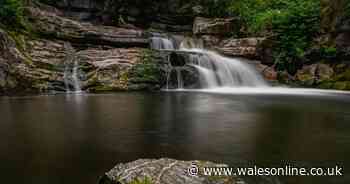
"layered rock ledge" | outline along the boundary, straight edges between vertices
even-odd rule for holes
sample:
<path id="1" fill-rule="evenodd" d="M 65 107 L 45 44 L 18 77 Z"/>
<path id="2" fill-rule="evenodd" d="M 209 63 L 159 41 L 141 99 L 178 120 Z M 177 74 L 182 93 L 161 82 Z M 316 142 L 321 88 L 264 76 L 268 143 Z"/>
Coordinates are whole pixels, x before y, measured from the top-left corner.
<path id="1" fill-rule="evenodd" d="M 121 28 L 109 26 L 100 26 L 85 22 L 80 22 L 60 16 L 59 9 L 51 12 L 41 9 L 34 7 L 27 7 L 25 11 L 29 21 L 33 30 L 34 31 L 46 36 L 69 41 L 94 44 L 95 45 L 109 45 L 119 47 L 149 47 L 149 40 L 145 34 L 143 30 Z"/>
<path id="2" fill-rule="evenodd" d="M 202 168 L 207 167 L 229 167 L 224 164 L 216 164 L 211 162 L 203 161 L 182 161 L 164 158 L 159 160 L 143 159 L 128 163 L 123 164 L 119 164 L 107 173 L 100 179 L 99 184 L 126 184 L 140 182 L 140 183 L 161 184 L 237 184 L 235 183 L 243 184 L 247 183 L 241 179 L 237 177 L 215 176 L 204 176 Z M 198 175 L 194 176 L 190 175 L 198 172 Z M 188 171 L 190 167 L 191 171 Z"/>

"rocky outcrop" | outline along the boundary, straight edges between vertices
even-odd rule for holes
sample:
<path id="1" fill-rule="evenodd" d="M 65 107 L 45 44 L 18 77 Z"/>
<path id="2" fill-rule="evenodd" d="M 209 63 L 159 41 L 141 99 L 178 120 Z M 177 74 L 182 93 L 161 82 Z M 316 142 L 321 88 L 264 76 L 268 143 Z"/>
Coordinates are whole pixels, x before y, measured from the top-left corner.
<path id="1" fill-rule="evenodd" d="M 193 33 L 196 35 L 212 35 L 223 36 L 227 35 L 232 34 L 232 33 L 234 29 L 235 23 L 237 23 L 237 19 L 235 18 L 226 19 L 222 18 L 211 19 L 209 18 L 197 17 L 194 22 L 193 27 Z"/>
<path id="2" fill-rule="evenodd" d="M 58 40 L 36 39 L 31 39 L 25 36 L 16 39 L 23 39 L 23 44 L 17 43 L 6 32 L 1 31 L 0 37 L 1 42 L 0 71 L 0 93 L 8 93 L 15 94 L 23 92 L 44 93 L 50 92 L 65 91 L 72 87 L 67 82 L 66 70 L 72 70 L 72 64 L 77 61 L 77 65 L 78 78 L 81 82 L 81 89 L 93 92 L 109 91 L 132 90 L 148 90 L 159 89 L 164 82 L 164 77 L 161 68 L 169 63 L 163 63 L 164 59 L 157 56 L 157 53 L 144 48 L 90 48 L 85 50 L 77 51 L 69 42 Z"/>
<path id="3" fill-rule="evenodd" d="M 158 1 L 148 0 L 118 0 L 114 1 L 108 0 L 72 0 L 68 1 L 62 0 L 56 1 L 48 1 L 49 4 L 58 8 L 64 11 L 64 15 L 79 21 L 85 21 L 92 22 L 96 24 L 113 25 L 118 26 L 135 25 L 144 29 L 152 28 L 153 29 L 159 29 L 164 31 L 177 32 L 191 32 L 192 28 L 192 23 L 195 16 L 205 14 L 205 12 L 199 1 L 169 0 Z"/>
<path id="4" fill-rule="evenodd" d="M 142 30 L 135 30 L 122 28 L 118 28 L 109 26 L 96 26 L 89 23 L 83 23 L 59 16 L 55 13 L 42 10 L 38 8 L 32 7 L 28 7 L 25 12 L 28 17 L 28 19 L 31 24 L 31 28 L 36 32 L 46 36 L 73 42 L 78 42 L 86 44 L 88 43 L 96 45 L 108 45 L 120 47 L 131 47 L 135 46 L 144 47 L 149 47 L 149 41 Z"/>
<path id="5" fill-rule="evenodd" d="M 265 39 L 266 38 L 241 38 L 239 39 L 228 39 L 221 41 L 221 43 L 216 48 L 216 50 L 222 54 L 229 56 L 238 57 L 242 57 L 249 58 L 258 59 L 259 57 L 258 49 L 260 45 Z"/>
<path id="6" fill-rule="evenodd" d="M 216 164 L 211 162 L 201 161 L 181 161 L 170 159 L 160 159 L 158 160 L 139 160 L 132 162 L 124 164 L 120 164 L 108 172 L 105 176 L 100 179 L 99 184 L 110 184 L 114 183 L 127 184 L 135 182 L 145 183 L 160 184 L 223 184 L 221 183 L 230 184 L 234 184 L 239 183 L 244 184 L 245 182 L 241 179 L 237 177 L 213 176 L 205 176 L 203 172 L 203 167 L 229 167 L 224 164 Z"/>
<path id="7" fill-rule="evenodd" d="M 26 60 L 25 56 L 22 54 L 16 46 L 16 44 L 15 40 L 10 37 L 8 33 L 1 29 L 0 30 L 0 94 L 6 94 L 16 90 L 22 90 L 26 88 L 25 85 L 28 85 L 26 78 L 22 81 L 18 79 L 22 78 L 18 75 L 16 75 L 16 71 Z"/>
<path id="8" fill-rule="evenodd" d="M 256 69 L 261 73 L 265 80 L 270 81 L 274 81 L 274 82 L 278 81 L 278 73 L 275 68 L 274 66 L 270 66 L 264 65 L 260 63 L 257 66 L 256 64 Z"/>
<path id="9" fill-rule="evenodd" d="M 110 50 L 92 49 L 84 50 L 76 53 L 76 57 L 84 68 L 87 74 L 87 79 L 84 83 L 83 88 L 93 92 L 109 91 L 128 90 L 158 89 L 161 87 L 162 79 L 162 73 L 161 66 L 167 65 L 167 63 L 162 63 L 163 59 L 157 59 L 154 53 L 146 49 L 134 48 L 128 49 L 108 49 Z"/>
<path id="10" fill-rule="evenodd" d="M 301 86 L 306 87 L 314 87 L 326 89 L 350 90 L 350 72 L 349 65 L 345 64 L 313 64 L 309 65 L 304 65 L 302 69 L 298 70 L 294 77 L 286 72 L 280 72 L 278 76 L 280 82 L 286 83 L 288 84 Z"/>

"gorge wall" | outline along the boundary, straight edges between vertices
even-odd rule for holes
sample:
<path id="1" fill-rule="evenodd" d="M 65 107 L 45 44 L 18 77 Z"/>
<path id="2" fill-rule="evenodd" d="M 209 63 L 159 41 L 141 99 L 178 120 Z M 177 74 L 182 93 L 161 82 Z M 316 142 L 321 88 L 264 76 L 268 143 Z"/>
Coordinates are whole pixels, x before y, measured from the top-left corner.
<path id="1" fill-rule="evenodd" d="M 303 59 L 297 72 L 277 71 L 271 55 L 273 48 L 273 40 L 266 37 L 237 38 L 232 36 L 239 32 L 241 23 L 239 18 L 203 18 L 209 17 L 208 8 L 201 4 L 206 0 L 200 1 L 168 0 L 164 1 L 144 0 L 80 0 L 64 1 L 41 0 L 28 2 L 24 12 L 26 30 L 12 31 L 3 26 L 0 27 L 0 94 L 31 93 L 63 92 L 74 88 L 73 79 L 79 78 L 79 88 L 86 91 L 95 92 L 129 90 L 157 90 L 166 84 L 166 68 L 172 63 L 167 59 L 171 53 L 155 51 L 151 49 L 151 38 L 155 33 L 176 38 L 182 40 L 186 37 L 201 40 L 204 47 L 218 52 L 229 57 L 242 57 L 257 60 L 254 64 L 267 80 L 300 86 L 342 89 L 350 89 L 349 44 L 350 33 L 349 20 L 346 16 L 337 17 L 337 22 L 331 32 L 332 37 L 338 50 L 334 56 L 323 57 L 318 48 L 311 48 L 307 55 Z"/>

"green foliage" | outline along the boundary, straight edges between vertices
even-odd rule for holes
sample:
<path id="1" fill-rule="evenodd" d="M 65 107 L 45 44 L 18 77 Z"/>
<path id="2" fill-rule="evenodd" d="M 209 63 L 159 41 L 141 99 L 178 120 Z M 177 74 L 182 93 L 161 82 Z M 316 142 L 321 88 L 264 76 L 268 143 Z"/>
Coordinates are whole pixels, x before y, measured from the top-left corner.
<path id="1" fill-rule="evenodd" d="M 345 0 L 345 7 L 344 7 L 345 9 L 344 14 L 345 12 L 345 16 L 344 17 L 348 19 L 350 18 L 350 0 Z"/>
<path id="2" fill-rule="evenodd" d="M 311 47 L 314 38 L 318 35 L 320 28 L 320 0 L 236 0 L 231 3 L 230 10 L 240 16 L 247 26 L 247 34 L 253 35 L 272 36 L 275 38 L 276 44 L 274 52 L 275 61 L 278 69 L 282 70 L 286 69 L 293 74 L 300 64 L 300 59 L 308 48 Z"/>
<path id="3" fill-rule="evenodd" d="M 199 4 L 203 5 L 202 6 L 207 8 L 207 16 L 214 17 L 225 17 L 231 14 L 231 11 L 226 7 L 229 7 L 232 1 L 233 0 L 199 0 Z"/>
<path id="4" fill-rule="evenodd" d="M 0 0 L 0 23 L 9 27 L 14 28 L 20 26 L 22 21 L 23 14 L 23 10 L 22 8 L 23 4 L 22 0 Z"/>
<path id="5" fill-rule="evenodd" d="M 160 81 L 161 71 L 158 64 L 153 61 L 153 55 L 152 51 L 146 49 L 143 53 L 141 60 L 132 70 L 129 77 L 130 77 L 130 81 L 134 83 L 157 83 Z"/>
<path id="6" fill-rule="evenodd" d="M 329 57 L 336 57 L 337 52 L 337 48 L 335 47 L 321 47 L 320 52 L 322 57 L 326 58 Z"/>

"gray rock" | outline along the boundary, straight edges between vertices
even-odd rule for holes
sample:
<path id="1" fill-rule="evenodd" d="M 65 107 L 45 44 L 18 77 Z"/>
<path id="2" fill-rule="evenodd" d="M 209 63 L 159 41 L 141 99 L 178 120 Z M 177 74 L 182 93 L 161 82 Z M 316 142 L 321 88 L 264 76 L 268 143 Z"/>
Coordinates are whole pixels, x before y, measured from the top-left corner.
<path id="1" fill-rule="evenodd" d="M 318 84 L 328 80 L 331 79 L 334 74 L 334 71 L 330 65 L 324 64 L 313 64 L 311 65 L 307 65 L 303 66 L 303 68 L 297 71 L 296 78 L 297 82 L 301 83 L 303 85 L 310 86 Z"/>
<path id="2" fill-rule="evenodd" d="M 108 172 L 99 182 L 99 184 L 106 184 L 115 183 L 126 184 L 137 181 L 142 181 L 147 180 L 153 184 L 219 184 L 234 184 L 238 183 L 242 184 L 246 183 L 243 180 L 236 177 L 220 176 L 204 176 L 202 168 L 205 167 L 227 167 L 227 165 L 221 164 L 216 164 L 211 162 L 197 161 L 181 161 L 170 159 L 149 160 L 145 159 L 142 159 L 132 162 L 118 165 Z M 197 171 L 193 164 L 198 168 L 198 176 L 191 176 L 188 171 L 189 168 L 195 168 L 191 171 Z"/>
<path id="3" fill-rule="evenodd" d="M 52 36 L 56 38 L 74 42 L 95 44 L 96 45 L 106 45 L 126 47 L 134 46 L 145 47 L 149 47 L 149 39 L 147 38 L 142 30 L 137 30 L 121 28 L 114 27 L 108 26 L 96 26 L 89 23 L 84 23 L 73 20 L 59 16 L 53 12 L 49 12 L 36 8 L 32 7 L 28 7 L 25 12 L 28 17 L 34 31 L 48 36 Z"/>
<path id="4" fill-rule="evenodd" d="M 234 30 L 234 26 L 238 19 L 234 18 L 226 19 L 222 18 L 210 19 L 211 18 L 196 17 L 193 26 L 193 33 L 197 35 L 204 35 L 202 34 L 211 35 L 227 35 L 232 34 L 232 33 Z"/>
<path id="5" fill-rule="evenodd" d="M 259 57 L 258 48 L 261 43 L 266 39 L 264 38 L 242 38 L 238 39 L 227 39 L 222 41 L 216 48 L 216 50 L 222 54 L 229 56 L 242 57 L 249 58 L 253 58 L 255 59 Z"/>

